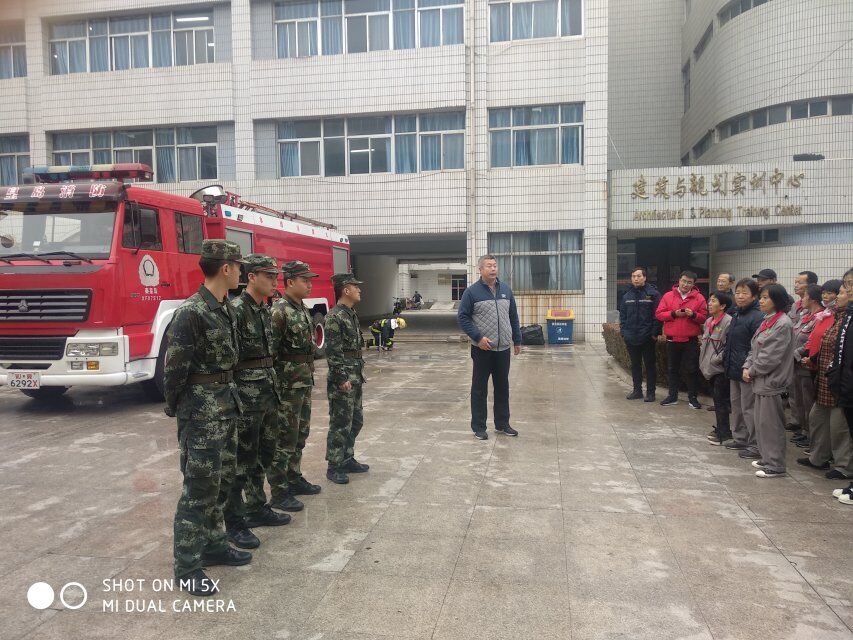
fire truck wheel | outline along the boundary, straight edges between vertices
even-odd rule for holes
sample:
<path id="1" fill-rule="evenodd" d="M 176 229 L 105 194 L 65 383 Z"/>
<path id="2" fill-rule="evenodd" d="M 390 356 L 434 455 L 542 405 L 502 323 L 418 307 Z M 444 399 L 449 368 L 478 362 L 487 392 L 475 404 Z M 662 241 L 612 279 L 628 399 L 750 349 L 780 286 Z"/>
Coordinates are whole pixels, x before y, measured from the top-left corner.
<path id="1" fill-rule="evenodd" d="M 313 315 L 313 319 L 315 327 L 315 343 L 319 346 L 315 355 L 316 358 L 325 358 L 325 332 L 324 328 L 325 316 L 322 312 L 317 312 Z"/>
<path id="2" fill-rule="evenodd" d="M 52 386 L 48 387 L 43 387 L 39 389 L 20 390 L 23 394 L 31 398 L 41 400 L 50 400 L 58 398 L 64 394 L 69 388 L 64 386 Z"/>

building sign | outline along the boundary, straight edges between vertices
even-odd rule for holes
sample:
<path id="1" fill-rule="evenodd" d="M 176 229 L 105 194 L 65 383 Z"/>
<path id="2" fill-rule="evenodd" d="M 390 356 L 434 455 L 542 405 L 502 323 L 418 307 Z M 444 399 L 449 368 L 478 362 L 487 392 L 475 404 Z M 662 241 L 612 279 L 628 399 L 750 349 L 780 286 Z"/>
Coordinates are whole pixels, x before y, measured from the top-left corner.
<path id="1" fill-rule="evenodd" d="M 846 160 L 805 164 L 740 164 L 613 170 L 609 171 L 609 228 L 617 230 L 653 230 L 709 228 L 751 228 L 767 226 L 846 222 L 850 220 L 851 187 L 849 177 L 853 168 L 853 161 Z"/>

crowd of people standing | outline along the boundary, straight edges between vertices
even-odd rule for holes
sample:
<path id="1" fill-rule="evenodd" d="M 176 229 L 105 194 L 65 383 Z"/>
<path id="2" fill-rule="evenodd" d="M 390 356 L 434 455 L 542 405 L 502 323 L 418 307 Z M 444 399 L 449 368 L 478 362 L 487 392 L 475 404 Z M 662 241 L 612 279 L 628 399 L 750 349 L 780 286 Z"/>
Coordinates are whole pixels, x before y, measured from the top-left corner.
<path id="1" fill-rule="evenodd" d="M 827 479 L 851 481 L 848 486 L 836 489 L 832 494 L 843 504 L 853 504 L 853 349 L 849 335 L 853 312 L 853 267 L 840 278 L 820 283 L 814 271 L 801 271 L 793 281 L 794 299 L 778 281 L 774 269 L 763 269 L 749 278 L 735 279 L 731 273 L 720 274 L 707 301 L 696 286 L 697 274 L 683 270 L 676 285 L 663 295 L 647 280 L 647 270 L 639 265 L 631 273 L 631 285 L 620 302 L 620 330 L 631 360 L 633 389 L 626 399 L 656 401 L 656 341 L 661 332 L 666 342 L 668 392 L 661 406 L 676 405 L 683 373 L 689 408 L 701 410 L 698 394 L 700 372 L 709 384 L 716 421 L 707 439 L 710 445 L 725 447 L 751 463 L 757 478 L 772 478 L 786 475 L 786 449 L 789 443 L 804 450 L 796 463 L 824 472 Z M 645 368 L 646 390 L 641 387 Z"/>

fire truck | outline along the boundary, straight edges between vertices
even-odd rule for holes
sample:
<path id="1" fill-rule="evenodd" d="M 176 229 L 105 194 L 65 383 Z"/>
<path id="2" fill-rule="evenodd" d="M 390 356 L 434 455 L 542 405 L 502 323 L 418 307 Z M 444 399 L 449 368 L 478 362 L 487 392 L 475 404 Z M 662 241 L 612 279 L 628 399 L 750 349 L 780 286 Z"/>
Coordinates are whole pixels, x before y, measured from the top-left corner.
<path id="1" fill-rule="evenodd" d="M 140 383 L 150 397 L 162 398 L 166 333 L 176 308 L 197 290 L 204 278 L 198 265 L 203 238 L 224 238 L 240 245 L 244 255 L 255 252 L 274 256 L 280 262 L 296 259 L 307 261 L 319 275 L 306 305 L 315 319 L 317 347 L 324 346 L 323 319 L 335 301 L 330 275 L 350 270 L 349 239 L 333 226 L 243 200 L 216 184 L 185 197 L 142 186 L 153 177 L 149 166 L 137 164 L 79 166 L 37 167 L 26 172 L 23 185 L 0 188 L 0 385 L 8 385 L 33 398 L 56 398 L 73 386 L 110 386 Z"/>

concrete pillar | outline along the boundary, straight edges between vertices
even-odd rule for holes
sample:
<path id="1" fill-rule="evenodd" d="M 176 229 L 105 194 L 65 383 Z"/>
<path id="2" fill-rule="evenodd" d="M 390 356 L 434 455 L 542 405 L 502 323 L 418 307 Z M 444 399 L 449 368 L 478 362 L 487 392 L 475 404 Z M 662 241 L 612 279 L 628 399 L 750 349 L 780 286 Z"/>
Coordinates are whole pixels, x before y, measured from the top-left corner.
<path id="1" fill-rule="evenodd" d="M 390 256 L 356 256 L 355 261 L 355 273 L 357 278 L 365 282 L 362 288 L 362 301 L 357 310 L 360 318 L 370 318 L 390 314 L 393 309 L 393 300 L 397 294 L 397 288 L 398 266 L 396 257 Z"/>

